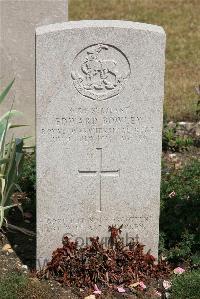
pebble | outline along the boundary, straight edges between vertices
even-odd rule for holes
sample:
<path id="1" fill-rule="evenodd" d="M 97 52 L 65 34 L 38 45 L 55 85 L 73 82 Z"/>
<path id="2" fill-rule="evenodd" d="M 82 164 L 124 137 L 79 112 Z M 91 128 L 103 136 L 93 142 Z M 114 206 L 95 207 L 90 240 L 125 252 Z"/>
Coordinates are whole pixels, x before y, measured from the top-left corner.
<path id="1" fill-rule="evenodd" d="M 6 251 L 11 248 L 10 244 L 5 244 L 2 249 L 2 251 Z"/>
<path id="2" fill-rule="evenodd" d="M 8 249 L 7 253 L 8 252 L 9 253 L 13 253 L 14 251 L 12 248 Z"/>
<path id="3" fill-rule="evenodd" d="M 17 267 L 21 267 L 21 263 L 17 261 L 16 264 Z"/>
<path id="4" fill-rule="evenodd" d="M 170 158 L 172 162 L 177 162 L 178 160 L 178 158 L 176 154 L 175 153 L 171 153 L 170 155 L 169 153 L 169 158 Z"/>
<path id="5" fill-rule="evenodd" d="M 14 252 L 10 245 L 11 244 L 5 244 L 2 249 L 2 251 L 6 253 L 8 256 L 9 253 L 13 253 Z"/>
<path id="6" fill-rule="evenodd" d="M 175 164 L 175 169 L 181 169 L 182 165 L 182 164 L 183 163 L 179 162 Z"/>
<path id="7" fill-rule="evenodd" d="M 183 121 L 182 122 L 178 122 L 179 125 L 184 127 L 187 123 Z"/>
<path id="8" fill-rule="evenodd" d="M 21 267 L 24 271 L 28 271 L 28 266 L 26 265 L 22 265 Z"/>

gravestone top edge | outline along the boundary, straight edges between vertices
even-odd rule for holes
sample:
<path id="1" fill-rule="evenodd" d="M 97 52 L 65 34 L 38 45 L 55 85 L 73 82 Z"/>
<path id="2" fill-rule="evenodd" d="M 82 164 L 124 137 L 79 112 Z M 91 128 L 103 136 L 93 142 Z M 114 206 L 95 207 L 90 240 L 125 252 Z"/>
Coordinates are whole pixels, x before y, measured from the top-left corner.
<path id="1" fill-rule="evenodd" d="M 37 27 L 36 30 L 36 35 L 41 35 L 54 32 L 73 29 L 96 28 L 96 27 L 103 28 L 115 28 L 132 29 L 144 31 L 157 33 L 165 36 L 166 35 L 164 30 L 161 26 L 143 23 L 129 21 L 117 20 L 84 20 L 80 21 L 73 21 L 58 23 L 41 26 Z"/>

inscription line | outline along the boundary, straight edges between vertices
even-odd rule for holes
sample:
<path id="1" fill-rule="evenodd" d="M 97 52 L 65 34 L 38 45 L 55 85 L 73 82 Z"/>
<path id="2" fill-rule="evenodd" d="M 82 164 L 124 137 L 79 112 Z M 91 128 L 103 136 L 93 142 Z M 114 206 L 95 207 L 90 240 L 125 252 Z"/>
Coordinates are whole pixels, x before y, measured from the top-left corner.
<path id="1" fill-rule="evenodd" d="M 98 172 L 96 171 L 82 171 L 78 170 L 79 174 L 83 174 L 81 175 L 85 176 L 83 175 L 88 176 L 94 176 L 92 175 L 96 176 Z"/>

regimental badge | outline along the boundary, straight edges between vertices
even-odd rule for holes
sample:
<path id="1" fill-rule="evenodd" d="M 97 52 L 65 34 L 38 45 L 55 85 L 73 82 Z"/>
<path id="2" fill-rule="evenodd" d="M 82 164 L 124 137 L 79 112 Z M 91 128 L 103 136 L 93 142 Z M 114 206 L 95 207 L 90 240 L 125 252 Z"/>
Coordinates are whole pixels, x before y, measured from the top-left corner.
<path id="1" fill-rule="evenodd" d="M 124 53 L 117 48 L 111 45 L 103 44 L 97 44 L 88 47 L 79 52 L 75 58 L 73 63 L 71 76 L 73 80 L 74 85 L 78 92 L 84 96 L 94 100 L 105 100 L 115 96 L 119 94 L 123 89 L 130 76 L 130 65 L 128 60 Z"/>

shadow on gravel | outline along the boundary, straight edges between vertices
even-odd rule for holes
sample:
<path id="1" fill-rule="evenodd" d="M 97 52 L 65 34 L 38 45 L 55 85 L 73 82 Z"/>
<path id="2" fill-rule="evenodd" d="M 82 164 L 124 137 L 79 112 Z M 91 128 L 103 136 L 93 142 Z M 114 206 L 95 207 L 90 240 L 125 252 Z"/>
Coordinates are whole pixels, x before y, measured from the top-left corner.
<path id="1" fill-rule="evenodd" d="M 17 255 L 23 264 L 28 266 L 31 271 L 31 269 L 35 269 L 36 263 L 36 236 L 30 236 L 21 232 L 17 230 L 12 229 L 8 229 L 6 233 L 6 237 L 7 237 L 10 244 Z M 9 223 L 16 226 L 20 228 L 26 229 L 35 233 L 36 229 L 36 224 L 34 219 L 29 223 L 24 222 L 21 215 L 20 211 L 16 210 L 11 210 L 8 220 Z"/>

